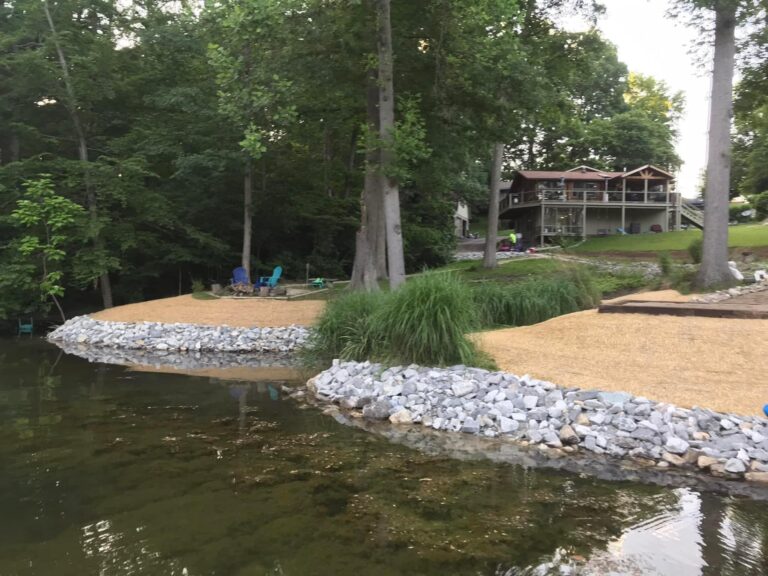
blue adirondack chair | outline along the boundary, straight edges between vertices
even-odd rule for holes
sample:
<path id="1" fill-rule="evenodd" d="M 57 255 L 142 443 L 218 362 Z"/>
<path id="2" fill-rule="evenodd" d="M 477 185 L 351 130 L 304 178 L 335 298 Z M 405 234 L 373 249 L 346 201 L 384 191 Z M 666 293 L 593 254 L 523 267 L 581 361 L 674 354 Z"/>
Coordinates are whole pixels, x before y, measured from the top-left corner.
<path id="1" fill-rule="evenodd" d="M 282 267 L 277 265 L 274 269 L 271 277 L 260 277 L 259 282 L 261 286 L 265 286 L 271 288 L 275 288 L 281 276 L 282 272 Z"/>
<path id="2" fill-rule="evenodd" d="M 18 335 L 26 334 L 33 335 L 34 327 L 33 318 L 30 317 L 28 323 L 23 323 L 21 319 L 18 319 Z"/>
<path id="3" fill-rule="evenodd" d="M 233 270 L 233 276 L 231 279 L 231 285 L 244 284 L 249 284 L 250 282 L 248 273 L 245 268 L 239 267 Z"/>

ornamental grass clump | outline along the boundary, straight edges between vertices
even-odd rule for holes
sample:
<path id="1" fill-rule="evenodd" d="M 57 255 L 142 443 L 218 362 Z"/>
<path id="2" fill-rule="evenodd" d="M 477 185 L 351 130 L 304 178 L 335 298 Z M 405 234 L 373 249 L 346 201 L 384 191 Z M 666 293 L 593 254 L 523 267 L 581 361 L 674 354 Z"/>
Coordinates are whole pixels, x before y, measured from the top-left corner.
<path id="1" fill-rule="evenodd" d="M 473 290 L 473 297 L 481 325 L 486 328 L 497 326 L 521 326 L 533 324 L 558 316 L 593 307 L 599 303 L 600 293 L 590 275 L 584 271 L 568 270 L 559 277 L 529 280 L 512 284 L 484 283 Z"/>
<path id="2" fill-rule="evenodd" d="M 382 308 L 376 312 L 372 320 L 378 340 L 382 345 L 377 354 L 382 361 L 401 363 L 416 363 L 426 365 L 449 365 L 453 364 L 480 365 L 487 364 L 467 335 L 479 326 L 471 288 L 454 274 L 438 273 L 427 273 L 409 281 L 400 289 L 383 302 Z"/>
<path id="3" fill-rule="evenodd" d="M 303 360 L 308 364 L 325 364 L 336 358 L 346 360 L 354 360 L 363 361 L 369 358 L 377 347 L 375 340 L 375 335 L 371 329 L 371 317 L 389 295 L 388 293 L 378 293 L 352 292 L 330 301 L 319 319 L 308 344 L 303 351 Z"/>

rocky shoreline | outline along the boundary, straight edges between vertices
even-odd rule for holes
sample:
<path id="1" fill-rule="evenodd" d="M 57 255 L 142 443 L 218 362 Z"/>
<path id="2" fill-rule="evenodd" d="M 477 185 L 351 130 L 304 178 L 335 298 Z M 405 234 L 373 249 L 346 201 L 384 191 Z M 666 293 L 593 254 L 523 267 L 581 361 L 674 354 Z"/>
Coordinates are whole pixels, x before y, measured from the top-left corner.
<path id="1" fill-rule="evenodd" d="M 127 323 L 97 320 L 86 315 L 70 319 L 48 335 L 49 340 L 58 344 L 99 347 L 120 350 L 138 350 L 157 353 L 257 353 L 286 354 L 294 352 L 305 343 L 309 335 L 309 329 L 302 326 L 263 328 L 256 327 L 246 328 L 177 323 L 169 324 L 150 322 Z"/>
<path id="2" fill-rule="evenodd" d="M 415 366 L 387 368 L 379 364 L 335 361 L 333 366 L 307 382 L 309 391 L 321 402 L 338 405 L 353 417 L 404 425 L 417 424 L 439 431 L 461 432 L 478 436 L 512 441 L 519 445 L 533 447 L 554 457 L 575 454 L 626 459 L 646 468 L 701 472 L 721 479 L 744 479 L 759 483 L 768 483 L 768 420 L 756 417 L 720 413 L 700 408 L 686 409 L 621 392 L 605 392 L 558 387 L 554 384 L 529 377 L 462 366 L 440 369 Z"/>
<path id="3" fill-rule="evenodd" d="M 296 364 L 295 356 L 291 353 L 263 352 L 259 353 L 203 352 L 158 351 L 135 349 L 100 347 L 59 341 L 55 344 L 64 352 L 83 358 L 89 362 L 129 366 L 142 366 L 159 369 L 192 370 L 242 368 L 293 368 Z"/>

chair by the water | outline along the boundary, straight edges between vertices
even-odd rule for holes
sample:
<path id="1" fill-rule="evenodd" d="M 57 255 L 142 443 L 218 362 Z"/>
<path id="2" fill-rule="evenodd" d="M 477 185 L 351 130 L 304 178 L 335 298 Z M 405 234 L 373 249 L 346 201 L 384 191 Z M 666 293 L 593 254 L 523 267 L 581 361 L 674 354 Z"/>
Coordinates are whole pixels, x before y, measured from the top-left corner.
<path id="1" fill-rule="evenodd" d="M 33 335 L 34 331 L 34 325 L 33 318 L 30 317 L 28 323 L 24 323 L 19 317 L 18 322 L 18 335 L 28 334 L 29 335 Z"/>

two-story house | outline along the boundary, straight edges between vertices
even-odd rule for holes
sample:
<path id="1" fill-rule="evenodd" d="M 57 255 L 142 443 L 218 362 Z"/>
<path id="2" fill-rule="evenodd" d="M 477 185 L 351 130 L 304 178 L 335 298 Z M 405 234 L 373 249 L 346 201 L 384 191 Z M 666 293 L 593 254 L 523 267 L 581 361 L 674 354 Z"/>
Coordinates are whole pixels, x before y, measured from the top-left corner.
<path id="1" fill-rule="evenodd" d="M 548 238 L 559 236 L 581 237 L 606 235 L 620 233 L 637 233 L 679 230 L 681 225 L 681 198 L 674 190 L 674 176 L 650 164 L 625 172 L 610 172 L 582 166 L 566 171 L 519 171 L 511 182 L 502 182 L 500 202 L 500 219 L 508 221 L 508 227 L 514 228 L 532 243 L 545 244 Z"/>

